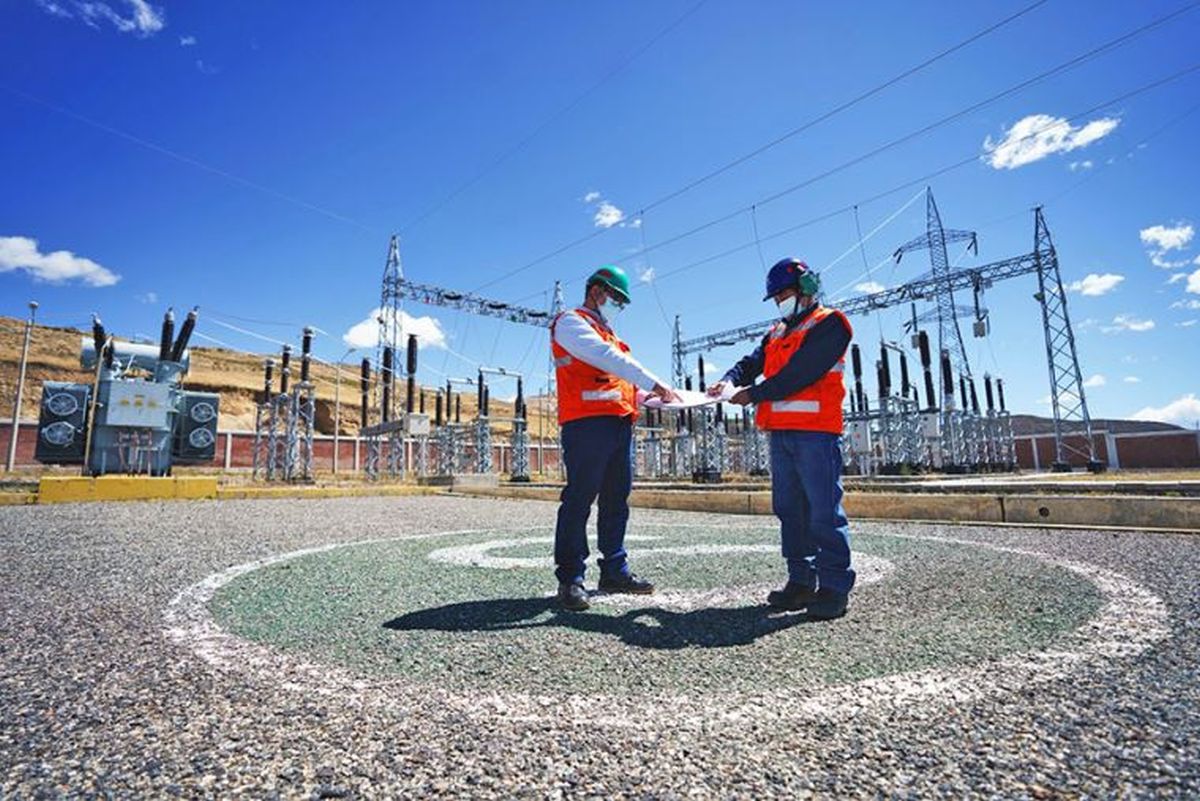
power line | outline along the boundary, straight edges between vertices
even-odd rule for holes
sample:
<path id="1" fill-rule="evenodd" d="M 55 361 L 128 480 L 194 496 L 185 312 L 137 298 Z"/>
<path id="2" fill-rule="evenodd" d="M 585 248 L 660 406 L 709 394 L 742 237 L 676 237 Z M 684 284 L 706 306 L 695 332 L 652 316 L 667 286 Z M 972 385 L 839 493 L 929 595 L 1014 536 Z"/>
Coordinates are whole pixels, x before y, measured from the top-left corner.
<path id="1" fill-rule="evenodd" d="M 814 217 L 763 236 L 760 241 L 769 241 L 828 220 L 853 210 L 855 206 L 864 206 L 917 185 L 925 184 L 933 179 L 968 165 L 977 163 L 979 157 L 976 151 L 968 156 L 947 164 L 937 169 L 850 204 Z M 1199 62 L 1162 78 L 1102 102 L 1067 118 L 1068 121 L 1074 121 L 1103 109 L 1177 80 L 1200 69 Z M 756 246 L 757 242 L 751 241 L 685 264 L 661 274 L 658 279 L 667 278 Z M 1040 128 L 1015 141 L 1019 142 L 1033 138 L 1050 129 L 1051 124 Z"/>
<path id="2" fill-rule="evenodd" d="M 642 207 L 643 212 L 660 206 L 723 173 L 758 156 L 762 153 L 839 114 L 923 70 L 1036 9 L 1049 0 L 1038 0 L 1031 4 L 925 60 L 909 68 L 849 100 L 727 163 Z M 475 291 L 487 288 L 600 236 L 608 232 L 611 228 L 599 228 L 586 235 L 573 240 L 479 287 Z"/>
<path id="3" fill-rule="evenodd" d="M 1031 86 L 1097 57 L 1195 8 L 1200 2 L 1190 2 L 1185 6 L 1121 35 L 1006 89 L 902 136 L 891 140 L 869 151 L 748 205 L 711 219 L 692 228 L 647 247 L 646 252 L 658 249 L 698 234 L 759 206 L 776 201 L 912 140 L 922 136 Z M 608 229 L 598 229 L 491 281 L 489 285 L 509 278 L 604 233 Z M 619 263 L 627 262 L 633 256 L 622 256 L 608 261 Z M 837 212 L 847 211 L 853 207 L 848 207 Z"/>
<path id="4" fill-rule="evenodd" d="M 708 0 L 699 1 L 606 73 L 581 94 L 547 118 L 516 144 L 488 164 L 480 171 L 405 224 L 401 226 L 400 231 L 406 233 L 418 224 L 434 214 L 481 180 L 488 174 L 522 150 L 548 127 L 574 109 L 606 83 L 644 54 L 699 10 Z"/>
<path id="5" fill-rule="evenodd" d="M 10 87 L 0 85 L 0 90 L 82 123 L 96 129 L 151 151 L 236 183 L 244 187 L 345 224 L 351 225 L 369 233 L 380 233 L 377 229 L 339 213 L 287 194 L 186 155 L 84 115 L 62 106 Z"/>
<path id="6" fill-rule="evenodd" d="M 851 108 L 977 41 L 1043 5 L 1048 0 L 1039 0 L 1029 5 L 908 69 L 789 131 L 646 205 L 643 210 L 649 211 L 754 158 L 805 131 Z"/>

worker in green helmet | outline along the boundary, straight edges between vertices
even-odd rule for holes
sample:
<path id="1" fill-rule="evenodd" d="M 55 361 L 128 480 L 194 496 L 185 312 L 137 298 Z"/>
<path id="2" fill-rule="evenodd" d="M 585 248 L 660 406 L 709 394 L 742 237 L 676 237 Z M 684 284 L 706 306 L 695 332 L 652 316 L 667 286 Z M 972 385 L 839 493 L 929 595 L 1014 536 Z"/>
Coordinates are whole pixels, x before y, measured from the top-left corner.
<path id="1" fill-rule="evenodd" d="M 630 355 L 630 349 L 611 327 L 611 316 L 630 302 L 629 278 L 621 268 L 607 265 L 595 271 L 587 280 L 583 306 L 559 314 L 551 324 L 551 341 L 559 396 L 558 412 L 567 485 L 562 491 L 556 526 L 555 557 L 559 605 L 575 612 L 589 608 L 588 595 L 583 583 L 588 551 L 586 527 L 592 503 L 598 500 L 599 589 L 604 592 L 651 594 L 655 587 L 632 573 L 628 565 L 624 542 L 629 513 L 628 498 L 632 484 L 632 430 L 638 415 L 638 390 L 669 401 L 678 399 L 673 390 Z"/>

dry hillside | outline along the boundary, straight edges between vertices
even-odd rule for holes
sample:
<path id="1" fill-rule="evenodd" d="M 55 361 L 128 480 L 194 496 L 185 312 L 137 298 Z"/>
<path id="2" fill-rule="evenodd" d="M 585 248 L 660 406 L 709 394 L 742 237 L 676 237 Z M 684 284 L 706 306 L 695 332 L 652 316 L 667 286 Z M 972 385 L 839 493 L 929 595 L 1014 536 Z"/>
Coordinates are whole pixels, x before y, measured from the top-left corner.
<path id="1" fill-rule="evenodd" d="M 221 393 L 221 429 L 253 430 L 255 405 L 261 392 L 263 381 L 263 355 L 206 347 L 191 347 L 191 370 L 184 382 L 187 389 Z M 93 376 L 79 367 L 79 340 L 86 334 L 76 329 L 36 326 L 32 334 L 23 405 L 23 417 L 36 418 L 40 402 L 42 382 L 48 380 L 89 382 Z M 15 392 L 24 327 L 23 320 L 0 317 L 0 419 L 10 419 Z M 335 370 L 331 367 L 314 362 L 312 375 L 316 386 L 318 432 L 329 434 L 333 432 Z M 341 371 L 341 433 L 356 433 L 360 424 L 359 405 L 358 364 L 346 364 Z M 530 419 L 529 430 L 535 437 L 542 429 L 548 437 L 556 431 L 553 410 L 548 406 L 543 430 L 539 398 L 527 399 Z M 512 404 L 493 400 L 491 412 L 497 430 L 507 430 L 510 425 L 503 420 L 512 415 Z M 463 420 L 473 419 L 476 409 L 475 393 L 470 391 L 462 395 Z M 434 414 L 434 388 L 426 387 L 428 413 Z M 398 378 L 398 391 L 403 402 L 404 384 Z M 293 377 L 299 373 L 298 355 L 294 360 Z M 198 327 L 203 330 L 204 319 L 202 315 Z"/>

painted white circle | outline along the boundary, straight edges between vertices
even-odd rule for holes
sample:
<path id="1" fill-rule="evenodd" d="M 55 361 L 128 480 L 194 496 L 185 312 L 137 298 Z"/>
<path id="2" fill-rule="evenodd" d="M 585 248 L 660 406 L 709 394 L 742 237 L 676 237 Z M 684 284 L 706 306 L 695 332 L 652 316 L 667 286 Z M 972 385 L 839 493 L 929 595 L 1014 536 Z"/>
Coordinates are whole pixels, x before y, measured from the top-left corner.
<path id="1" fill-rule="evenodd" d="M 1170 616 L 1165 602 L 1143 585 L 1111 570 L 1035 551 L 962 538 L 892 532 L 883 536 L 975 547 L 995 552 L 1031 557 L 1069 571 L 1095 585 L 1106 601 L 1096 616 L 1047 650 L 1014 653 L 976 665 L 932 667 L 799 693 L 792 687 L 772 692 L 731 694 L 716 710 L 703 699 L 686 695 L 618 696 L 575 695 L 554 698 L 522 693 L 459 693 L 397 679 L 364 678 L 338 666 L 311 662 L 226 632 L 214 621 L 209 604 L 219 589 L 247 573 L 306 556 L 355 546 L 489 533 L 476 529 L 337 543 L 284 553 L 227 568 L 181 590 L 163 611 L 165 637 L 196 655 L 216 671 L 258 679 L 272 686 L 303 693 L 314 693 L 369 705 L 386 705 L 417 693 L 425 700 L 435 696 L 449 712 L 484 721 L 500 714 L 511 721 L 539 722 L 547 713 L 611 727 L 642 726 L 649 719 L 671 727 L 700 716 L 733 725 L 818 719 L 839 722 L 868 709 L 888 708 L 903 712 L 919 702 L 962 704 L 989 694 L 1011 694 L 1024 687 L 1067 678 L 1074 671 L 1086 668 L 1111 669 L 1117 661 L 1135 658 L 1171 635 Z M 607 715 L 597 715 L 597 708 L 608 710 Z"/>

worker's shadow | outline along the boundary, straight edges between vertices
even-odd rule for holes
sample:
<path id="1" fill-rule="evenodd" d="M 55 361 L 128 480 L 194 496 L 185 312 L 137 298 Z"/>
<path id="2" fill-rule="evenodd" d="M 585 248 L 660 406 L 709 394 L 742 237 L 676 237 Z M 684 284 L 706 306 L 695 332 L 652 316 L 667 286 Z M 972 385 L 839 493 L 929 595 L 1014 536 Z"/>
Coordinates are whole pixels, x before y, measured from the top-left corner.
<path id="1" fill-rule="evenodd" d="M 526 629 L 558 627 L 614 636 L 629 646 L 658 649 L 680 649 L 688 647 L 715 648 L 746 645 L 762 637 L 808 622 L 804 615 L 780 613 L 766 606 L 730 608 L 709 608 L 677 612 L 649 606 L 629 610 L 618 616 L 592 612 L 578 613 L 561 610 L 553 598 L 502 598 L 458 603 L 410 612 L 384 623 L 385 628 L 397 631 L 497 632 Z"/>

